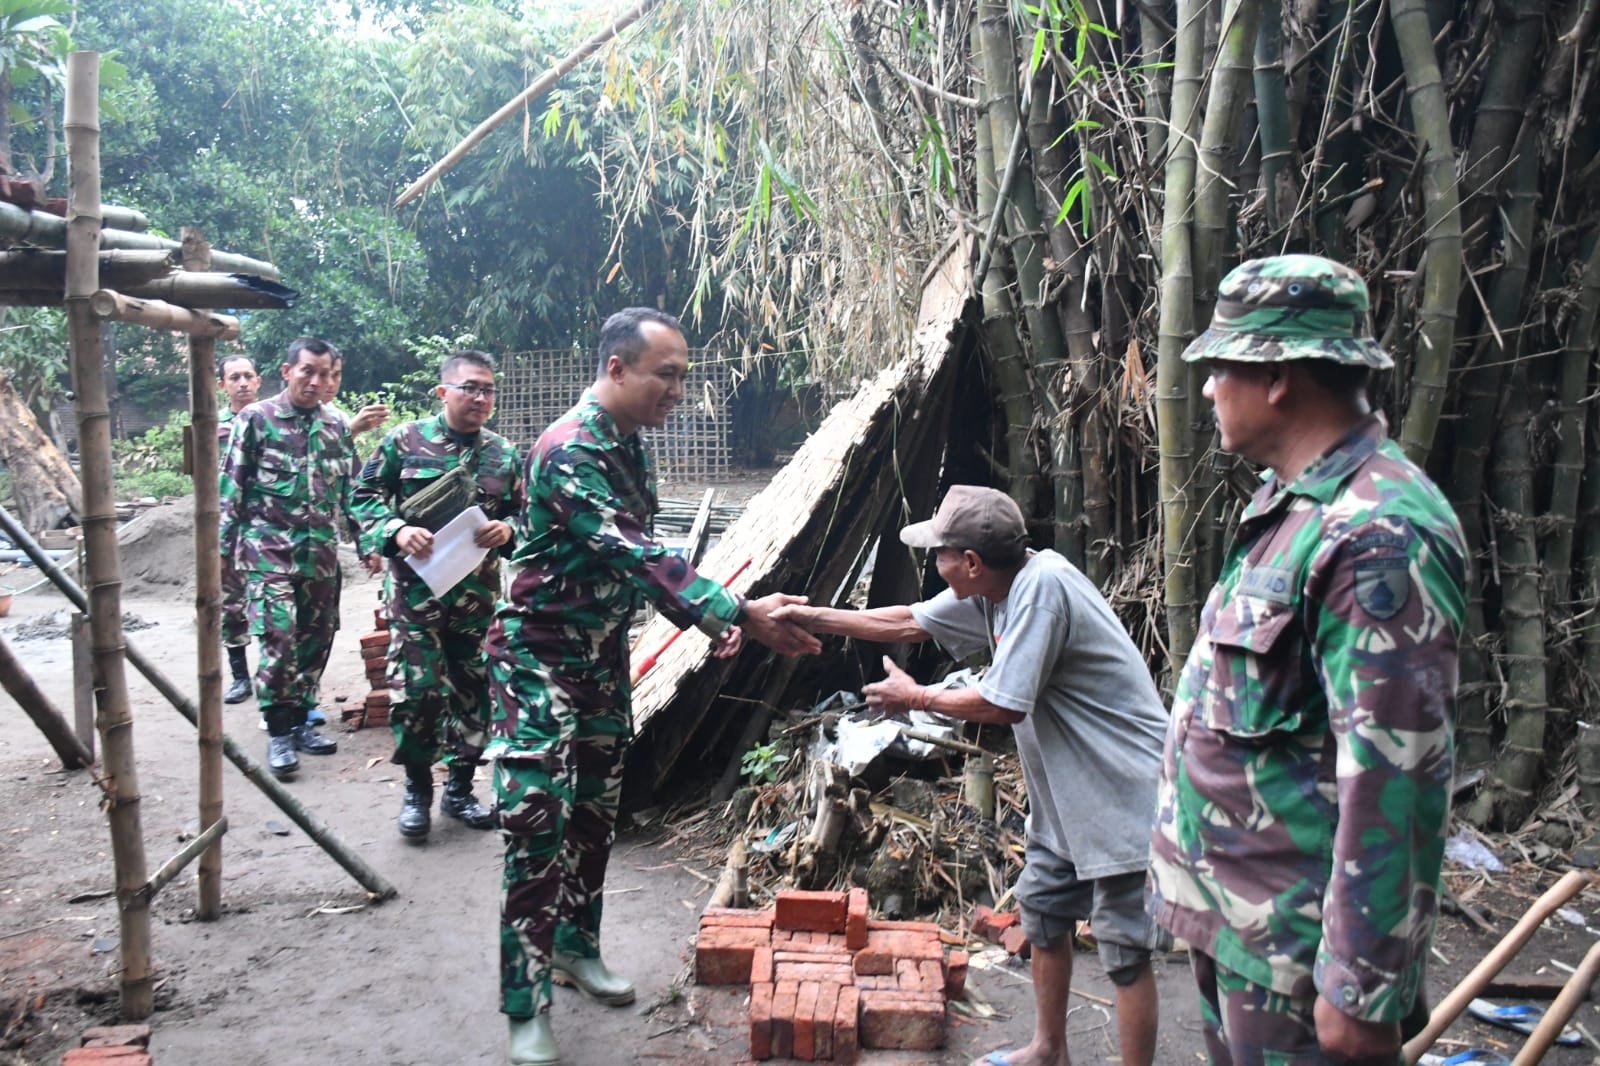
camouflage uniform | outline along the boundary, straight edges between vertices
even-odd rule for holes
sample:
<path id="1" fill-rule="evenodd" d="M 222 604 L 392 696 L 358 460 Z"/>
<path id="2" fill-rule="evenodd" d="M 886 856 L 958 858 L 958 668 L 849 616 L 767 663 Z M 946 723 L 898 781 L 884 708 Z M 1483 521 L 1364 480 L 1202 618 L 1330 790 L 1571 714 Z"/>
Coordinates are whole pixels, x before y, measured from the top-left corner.
<path id="1" fill-rule="evenodd" d="M 651 524 L 657 505 L 653 467 L 636 433 L 625 436 L 590 392 L 546 431 L 528 456 L 525 481 L 527 502 L 518 522 L 514 560 L 523 566 L 489 633 L 488 646 L 494 706 L 488 755 L 496 760 L 494 779 L 506 848 L 503 880 L 501 1010 L 518 1019 L 549 1011 L 552 950 L 577 958 L 598 958 L 603 880 L 613 838 L 625 754 L 632 734 L 627 629 L 634 611 L 647 598 L 675 623 L 715 636 L 741 617 L 743 602 L 652 539 Z"/>
<path id="2" fill-rule="evenodd" d="M 257 697 L 272 737 L 284 736 L 305 723 L 307 709 L 316 705 L 320 679 L 336 628 L 339 522 L 347 510 L 355 469 L 354 445 L 346 426 L 322 409 L 296 409 L 285 392 L 245 408 L 236 417 L 221 485 L 221 551 L 247 579 L 249 632 L 261 640 L 257 677 Z"/>
<path id="3" fill-rule="evenodd" d="M 1317 994 L 1354 1019 L 1375 1022 L 1402 1021 L 1417 1004 L 1434 923 L 1451 777 L 1457 646 L 1464 612 L 1465 550 L 1460 526 L 1443 496 L 1387 436 L 1381 418 L 1370 415 L 1287 486 L 1270 476 L 1245 511 L 1177 687 L 1162 768 L 1151 870 L 1154 913 L 1161 924 L 1193 944 L 1211 1062 L 1322 1063 L 1312 1012 Z M 1244 264 L 1225 279 L 1216 324 L 1185 353 L 1190 361 L 1318 358 L 1385 366 L 1388 356 L 1358 332 L 1348 306 L 1337 342 L 1321 348 L 1332 319 L 1296 326 L 1293 299 L 1356 301 L 1345 287 L 1353 277 L 1364 313 L 1366 288 L 1352 272 L 1311 257 L 1291 256 Z"/>
<path id="4" fill-rule="evenodd" d="M 221 565 L 222 615 L 221 628 L 222 644 L 227 648 L 244 648 L 249 644 L 249 630 L 247 616 L 247 590 L 244 576 L 233 564 L 228 554 L 224 552 Z M 218 414 L 219 465 L 224 468 L 230 451 L 230 441 L 237 415 L 230 409 L 224 409 Z"/>
<path id="5" fill-rule="evenodd" d="M 442 758 L 477 763 L 486 742 L 487 659 L 482 646 L 501 592 L 500 553 L 511 554 L 511 544 L 487 555 L 480 566 L 442 599 L 434 597 L 426 583 L 402 560 L 394 538 L 405 523 L 396 508 L 436 478 L 461 465 L 475 473 L 478 504 L 490 519 L 512 521 L 522 502 L 518 451 L 508 440 L 486 429 L 474 434 L 456 433 L 442 415 L 402 425 L 390 432 L 364 466 L 354 493 L 354 509 L 362 523 L 361 552 L 389 556 L 386 596 L 390 626 L 388 680 L 392 695 L 391 725 L 396 741 L 394 763 L 428 766 Z"/>

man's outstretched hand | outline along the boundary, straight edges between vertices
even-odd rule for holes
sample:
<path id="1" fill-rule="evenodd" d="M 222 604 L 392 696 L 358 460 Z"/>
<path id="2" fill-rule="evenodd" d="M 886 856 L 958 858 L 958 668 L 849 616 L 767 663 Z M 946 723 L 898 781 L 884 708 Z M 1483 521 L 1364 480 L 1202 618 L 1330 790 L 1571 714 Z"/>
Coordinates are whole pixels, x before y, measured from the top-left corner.
<path id="1" fill-rule="evenodd" d="M 746 611 L 742 626 L 748 636 L 782 654 L 818 654 L 822 649 L 818 638 L 796 623 L 775 617 L 776 611 L 787 605 L 803 605 L 808 602 L 806 597 L 774 593 L 761 598 L 746 601 Z"/>
<path id="2" fill-rule="evenodd" d="M 869 707 L 888 716 L 901 719 L 924 698 L 921 686 L 886 654 L 882 659 L 886 677 L 882 680 L 864 685 L 862 692 Z"/>

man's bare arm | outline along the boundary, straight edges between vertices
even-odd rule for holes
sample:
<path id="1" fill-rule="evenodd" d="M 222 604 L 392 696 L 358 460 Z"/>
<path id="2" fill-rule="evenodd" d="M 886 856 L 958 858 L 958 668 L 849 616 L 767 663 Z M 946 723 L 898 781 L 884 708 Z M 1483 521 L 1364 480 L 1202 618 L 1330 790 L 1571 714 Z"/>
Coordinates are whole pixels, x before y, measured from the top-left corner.
<path id="1" fill-rule="evenodd" d="M 845 636 L 877 643 L 908 643 L 926 641 L 930 635 L 915 621 L 909 606 L 897 605 L 856 611 L 806 605 L 789 605 L 777 609 L 772 617 L 779 620 L 792 622 L 814 633 Z"/>

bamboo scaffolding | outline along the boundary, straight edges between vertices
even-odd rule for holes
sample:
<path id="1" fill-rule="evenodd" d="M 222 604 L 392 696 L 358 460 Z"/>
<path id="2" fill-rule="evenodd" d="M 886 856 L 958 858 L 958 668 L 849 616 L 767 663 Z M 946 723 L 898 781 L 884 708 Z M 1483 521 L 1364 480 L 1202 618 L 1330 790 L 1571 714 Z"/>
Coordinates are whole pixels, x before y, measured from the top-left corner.
<path id="1" fill-rule="evenodd" d="M 99 54 L 76 51 L 69 56 L 64 125 L 68 147 L 69 175 L 65 292 L 80 447 L 83 497 L 83 538 L 86 551 L 93 664 L 106 791 L 105 805 L 110 828 L 120 923 L 120 1012 L 128 1021 L 147 1018 L 153 1009 L 153 978 L 148 900 L 138 894 L 146 879 L 146 860 L 140 818 L 141 801 L 133 741 L 131 707 L 124 668 L 120 573 L 111 458 L 110 414 L 101 353 L 99 323 L 90 306 L 98 286 L 100 182 L 98 105 Z"/>
<path id="2" fill-rule="evenodd" d="M 518 111 L 541 95 L 584 60 L 657 5 L 661 0 L 644 0 L 616 18 L 472 130 L 469 134 L 397 198 L 393 206 L 397 209 L 419 196 L 491 132 Z"/>
<path id="3" fill-rule="evenodd" d="M 65 252 L 48 249 L 22 248 L 0 251 L 0 289 L 40 289 L 48 285 L 64 285 L 66 263 Z M 177 252 L 142 250 L 106 250 L 99 253 L 99 281 L 103 286 L 124 287 L 141 284 L 169 273 L 181 260 Z"/>
<path id="4" fill-rule="evenodd" d="M 125 321 L 155 329 L 187 333 L 193 336 L 235 341 L 241 333 L 238 318 L 202 311 L 196 311 L 157 300 L 137 299 L 109 289 L 100 289 L 92 295 L 89 305 L 91 316 L 97 320 Z"/>
<path id="5" fill-rule="evenodd" d="M 40 730 L 57 754 L 65 769 L 79 769 L 93 765 L 93 756 L 78 738 L 70 724 L 44 693 L 39 689 L 4 639 L 0 637 L 0 684 Z"/>
<path id="6" fill-rule="evenodd" d="M 397 891 L 355 852 L 337 838 L 331 829 L 243 750 L 231 737 L 223 736 L 223 752 L 230 762 L 366 890 L 375 902 L 397 896 Z M 4 507 L 0 505 L 0 529 L 79 610 L 89 610 L 89 599 L 73 580 L 41 547 Z M 167 701 L 193 725 L 198 726 L 198 710 L 158 668 L 131 643 L 126 643 L 125 657 Z"/>
<path id="7" fill-rule="evenodd" d="M 222 604 L 220 542 L 219 461 L 215 344 L 213 338 L 190 335 L 189 346 L 190 454 L 193 458 L 195 594 L 198 686 L 199 822 L 202 832 L 224 820 L 221 631 Z M 203 921 L 216 920 L 221 910 L 222 847 L 220 839 L 202 855 L 198 869 L 196 918 Z M 183 229 L 184 269 L 198 273 L 210 270 L 210 248 L 199 228 Z"/>
<path id="8" fill-rule="evenodd" d="M 61 249 L 66 246 L 67 224 L 60 216 L 25 209 L 0 200 L 0 240 L 34 244 L 47 248 Z M 181 252 L 181 243 L 145 233 L 101 228 L 98 248 Z M 277 268 L 270 263 L 234 253 L 213 252 L 213 266 L 215 270 L 250 274 L 276 281 L 281 277 Z"/>
<path id="9" fill-rule="evenodd" d="M 285 309 L 293 305 L 300 293 L 273 281 L 244 273 L 192 272 L 170 274 L 124 289 L 124 294 L 144 299 L 164 300 L 194 308 Z"/>

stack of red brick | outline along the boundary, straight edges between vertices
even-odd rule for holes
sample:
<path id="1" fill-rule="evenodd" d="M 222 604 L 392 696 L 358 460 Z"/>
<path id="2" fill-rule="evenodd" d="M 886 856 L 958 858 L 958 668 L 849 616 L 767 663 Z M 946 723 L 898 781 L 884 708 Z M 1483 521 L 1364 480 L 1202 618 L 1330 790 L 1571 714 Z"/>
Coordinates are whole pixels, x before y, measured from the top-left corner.
<path id="1" fill-rule="evenodd" d="M 750 984 L 750 1052 L 753 1058 L 791 1057 L 806 1060 L 852 1062 L 861 1048 L 933 1050 L 945 1044 L 946 999 L 963 995 L 968 959 L 963 951 L 946 952 L 936 923 L 869 920 L 867 892 L 855 888 L 849 892 L 780 892 L 773 910 L 759 912 L 712 907 L 702 916 L 696 954 L 696 979 L 701 984 Z"/>
<path id="2" fill-rule="evenodd" d="M 68 1051 L 61 1060 L 61 1066 L 153 1066 L 153 1059 L 148 1050 L 151 1033 L 149 1025 L 117 1025 L 91 1028 L 84 1033 L 80 1047 Z"/>
<path id="3" fill-rule="evenodd" d="M 381 727 L 389 725 L 390 697 L 386 674 L 386 659 L 389 642 L 388 624 L 383 607 L 374 609 L 376 630 L 360 637 L 360 646 L 366 674 L 371 690 L 362 702 L 344 710 L 341 718 L 352 731 L 364 727 Z"/>
<path id="4" fill-rule="evenodd" d="M 1031 953 L 1029 942 L 1019 923 L 1021 917 L 1015 912 L 997 912 L 986 906 L 980 905 L 975 908 L 971 927 L 973 935 L 1005 948 L 1009 954 L 1029 959 Z"/>

